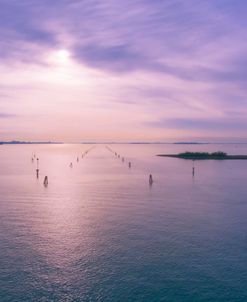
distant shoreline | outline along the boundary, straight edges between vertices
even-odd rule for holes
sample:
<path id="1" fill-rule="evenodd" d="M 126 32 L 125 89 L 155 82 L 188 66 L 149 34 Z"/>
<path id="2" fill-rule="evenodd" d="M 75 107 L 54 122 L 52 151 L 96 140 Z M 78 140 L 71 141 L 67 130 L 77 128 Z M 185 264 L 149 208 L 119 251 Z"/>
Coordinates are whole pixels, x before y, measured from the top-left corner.
<path id="1" fill-rule="evenodd" d="M 247 160 L 247 155 L 229 155 L 225 153 L 220 151 L 220 152 L 209 153 L 205 152 L 188 152 L 176 154 L 160 154 L 156 156 L 164 157 L 167 157 L 183 159 L 188 160 Z"/>
<path id="2" fill-rule="evenodd" d="M 103 145 L 101 144 L 109 145 L 113 144 L 132 145 L 192 145 L 190 146 L 197 145 L 246 145 L 247 143 L 247 142 L 144 142 L 137 142 L 133 141 L 133 142 L 129 141 L 131 142 L 103 141 L 99 142 L 95 141 L 75 142 L 62 142 L 44 141 L 38 142 L 40 141 L 0 141 L 0 145 L 16 145 L 45 144 L 94 144 Z"/>
<path id="3" fill-rule="evenodd" d="M 62 142 L 26 142 L 16 141 L 12 141 L 10 142 L 0 142 L 0 145 L 23 145 L 38 144 L 65 144 Z"/>

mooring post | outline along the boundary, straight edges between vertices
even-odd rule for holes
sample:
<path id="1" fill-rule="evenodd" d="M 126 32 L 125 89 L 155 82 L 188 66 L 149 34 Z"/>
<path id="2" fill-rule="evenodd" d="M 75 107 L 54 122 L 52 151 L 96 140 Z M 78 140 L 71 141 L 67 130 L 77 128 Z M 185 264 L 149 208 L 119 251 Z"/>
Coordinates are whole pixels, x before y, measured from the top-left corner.
<path id="1" fill-rule="evenodd" d="M 37 158 L 36 163 L 37 161 L 36 173 L 36 177 L 39 178 L 39 158 Z"/>
<path id="2" fill-rule="evenodd" d="M 48 176 L 45 176 L 44 181 L 43 183 L 46 188 L 48 185 Z"/>

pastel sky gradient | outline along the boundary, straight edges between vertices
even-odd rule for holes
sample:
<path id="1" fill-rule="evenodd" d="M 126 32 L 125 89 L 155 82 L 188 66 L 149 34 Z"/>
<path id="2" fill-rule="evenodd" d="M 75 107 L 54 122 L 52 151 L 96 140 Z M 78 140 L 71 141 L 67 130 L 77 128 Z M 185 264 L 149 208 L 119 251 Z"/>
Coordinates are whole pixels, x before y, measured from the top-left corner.
<path id="1" fill-rule="evenodd" d="M 144 141 L 200 140 L 247 141 L 247 0 L 71 0 L 0 0 L 0 140 L 50 140 L 76 142 L 87 140 L 127 140 Z"/>

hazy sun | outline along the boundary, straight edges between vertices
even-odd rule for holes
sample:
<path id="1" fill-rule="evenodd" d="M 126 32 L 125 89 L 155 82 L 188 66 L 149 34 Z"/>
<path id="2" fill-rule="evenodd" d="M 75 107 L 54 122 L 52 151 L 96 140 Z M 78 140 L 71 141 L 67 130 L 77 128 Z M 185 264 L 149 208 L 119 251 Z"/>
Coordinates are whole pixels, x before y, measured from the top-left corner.
<path id="1" fill-rule="evenodd" d="M 69 60 L 70 56 L 70 52 L 68 50 L 64 49 L 59 49 L 61 50 L 58 50 L 56 54 L 57 58 L 61 63 L 66 62 Z"/>
<path id="2" fill-rule="evenodd" d="M 48 61 L 53 64 L 60 65 L 67 65 L 70 61 L 71 53 L 66 49 L 57 49 L 59 50 L 55 50 L 50 53 L 49 54 L 47 58 Z"/>

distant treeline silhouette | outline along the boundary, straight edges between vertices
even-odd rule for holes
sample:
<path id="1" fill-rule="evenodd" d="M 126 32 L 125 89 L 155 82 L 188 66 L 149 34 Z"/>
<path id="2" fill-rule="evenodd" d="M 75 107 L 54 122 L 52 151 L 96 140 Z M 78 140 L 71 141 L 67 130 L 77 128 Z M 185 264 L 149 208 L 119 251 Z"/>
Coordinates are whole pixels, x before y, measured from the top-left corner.
<path id="1" fill-rule="evenodd" d="M 221 151 L 217 151 L 217 152 L 210 153 L 206 152 L 189 152 L 179 153 L 177 156 L 177 157 L 187 159 L 224 159 L 228 157 L 227 153 Z"/>

